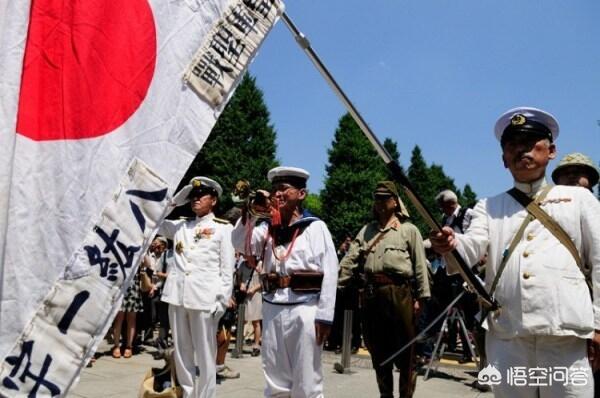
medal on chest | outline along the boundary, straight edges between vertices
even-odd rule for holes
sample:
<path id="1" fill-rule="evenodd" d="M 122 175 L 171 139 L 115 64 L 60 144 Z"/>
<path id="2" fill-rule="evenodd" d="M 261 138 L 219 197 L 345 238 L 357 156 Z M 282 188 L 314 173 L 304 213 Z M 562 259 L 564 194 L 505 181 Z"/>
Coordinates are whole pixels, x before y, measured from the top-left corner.
<path id="1" fill-rule="evenodd" d="M 194 235 L 194 242 L 197 243 L 201 240 L 206 239 L 211 239 L 211 238 L 215 232 L 215 228 L 206 228 L 196 227 Z"/>
<path id="2" fill-rule="evenodd" d="M 175 249 L 178 254 L 182 254 L 183 252 L 184 247 L 182 242 L 180 241 L 176 243 Z"/>

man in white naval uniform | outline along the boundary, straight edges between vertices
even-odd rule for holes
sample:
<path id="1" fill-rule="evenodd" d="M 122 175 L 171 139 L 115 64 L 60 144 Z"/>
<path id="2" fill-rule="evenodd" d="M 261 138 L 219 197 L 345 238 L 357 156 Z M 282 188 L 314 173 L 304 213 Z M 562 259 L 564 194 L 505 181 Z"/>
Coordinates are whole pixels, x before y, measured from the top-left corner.
<path id="1" fill-rule="evenodd" d="M 215 218 L 212 211 L 223 191 L 218 183 L 206 177 L 196 177 L 176 195 L 176 202 L 189 201 L 196 218 L 191 220 L 164 221 L 158 232 L 174 241 L 174 264 L 169 270 L 162 295 L 162 301 L 169 303 L 169 318 L 174 339 L 176 372 L 184 394 L 184 398 L 207 398 L 216 396 L 216 337 L 218 323 L 226 308 L 232 292 L 232 278 L 235 255 L 231 239 L 232 225 L 226 221 Z M 195 375 L 197 366 L 200 375 Z"/>
<path id="2" fill-rule="evenodd" d="M 575 245 L 584 263 L 590 267 L 595 300 L 593 304 L 582 272 L 567 247 L 536 219 L 529 223 L 513 251 L 507 258 L 505 269 L 500 275 L 494 295 L 502 308 L 487 317 L 486 349 L 489 361 L 500 373 L 503 382 L 492 387 L 496 397 L 593 397 L 594 389 L 586 348 L 586 339 L 600 340 L 600 288 L 600 203 L 588 190 L 579 187 L 555 186 L 550 189 L 540 205 L 567 233 Z M 558 134 L 558 123 L 552 115 L 534 108 L 515 108 L 502 115 L 495 125 L 496 136 L 501 141 L 503 162 L 513 175 L 515 188 L 532 198 L 546 190 L 545 172 L 548 162 L 556 156 L 554 141 Z M 468 263 L 476 263 L 487 250 L 488 258 L 486 284 L 489 288 L 496 277 L 503 257 L 526 216 L 528 211 L 507 192 L 493 197 L 481 200 L 474 209 L 471 225 L 464 235 L 455 234 L 451 228 L 444 228 L 441 233 L 432 233 L 430 237 L 435 250 L 444 254 L 455 247 Z M 515 375 L 520 376 L 521 382 L 515 383 Z M 566 375 L 569 381 L 565 384 L 562 379 Z M 527 375 L 523 386 L 523 374 Z"/>
<path id="3" fill-rule="evenodd" d="M 234 233 L 235 248 L 248 257 L 251 265 L 255 258 L 263 258 L 263 315 L 262 364 L 266 382 L 265 397 L 319 398 L 323 396 L 323 382 L 321 358 L 323 343 L 329 334 L 333 320 L 338 272 L 338 263 L 335 246 L 325 223 L 301 208 L 301 204 L 306 195 L 306 184 L 309 174 L 303 169 L 288 167 L 278 167 L 269 171 L 268 178 L 272 185 L 271 198 L 274 202 L 271 208 L 273 214 L 279 214 L 272 217 L 270 222 L 257 223 L 254 218 L 238 221 Z"/>

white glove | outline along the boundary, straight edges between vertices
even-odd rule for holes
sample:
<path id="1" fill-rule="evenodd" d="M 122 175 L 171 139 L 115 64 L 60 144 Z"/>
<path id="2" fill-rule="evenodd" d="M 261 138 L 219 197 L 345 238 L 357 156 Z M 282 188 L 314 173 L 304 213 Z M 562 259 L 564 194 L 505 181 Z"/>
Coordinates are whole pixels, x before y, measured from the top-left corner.
<path id="1" fill-rule="evenodd" d="M 213 318 L 218 319 L 219 319 L 223 316 L 226 311 L 227 307 L 223 303 L 219 302 L 217 302 L 215 306 L 215 308 L 212 312 L 212 314 Z"/>
<path id="2" fill-rule="evenodd" d="M 178 207 L 183 205 L 189 202 L 189 200 L 188 196 L 192 189 L 192 185 L 186 185 L 186 186 L 182 188 L 179 192 L 175 194 L 171 201 L 171 205 L 175 207 Z"/>

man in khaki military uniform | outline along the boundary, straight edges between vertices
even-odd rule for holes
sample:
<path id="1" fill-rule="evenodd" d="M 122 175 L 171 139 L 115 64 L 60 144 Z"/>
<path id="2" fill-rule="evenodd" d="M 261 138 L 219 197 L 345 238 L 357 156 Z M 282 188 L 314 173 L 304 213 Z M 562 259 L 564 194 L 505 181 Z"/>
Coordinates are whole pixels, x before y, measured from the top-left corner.
<path id="1" fill-rule="evenodd" d="M 381 367 L 381 363 L 415 336 L 415 315 L 420 309 L 420 300 L 430 297 L 429 281 L 422 238 L 417 228 L 407 221 L 408 214 L 399 196 L 395 184 L 391 181 L 383 181 L 378 183 L 374 193 L 374 213 L 376 220 L 364 226 L 351 244 L 348 253 L 341 262 L 340 285 L 347 285 L 355 272 L 365 272 L 366 284 L 362 307 L 363 334 L 375 369 L 381 397 L 393 397 L 393 362 Z M 414 357 L 412 349 L 407 349 L 393 361 L 400 372 L 399 383 L 400 397 L 412 397 L 416 383 L 416 375 L 413 371 Z M 364 270 L 360 269 L 364 263 Z"/>
<path id="2" fill-rule="evenodd" d="M 561 159 L 558 165 L 552 173 L 552 179 L 556 185 L 560 185 L 581 186 L 590 190 L 598 183 L 600 176 L 600 172 L 594 162 L 587 156 L 581 153 L 570 153 Z"/>

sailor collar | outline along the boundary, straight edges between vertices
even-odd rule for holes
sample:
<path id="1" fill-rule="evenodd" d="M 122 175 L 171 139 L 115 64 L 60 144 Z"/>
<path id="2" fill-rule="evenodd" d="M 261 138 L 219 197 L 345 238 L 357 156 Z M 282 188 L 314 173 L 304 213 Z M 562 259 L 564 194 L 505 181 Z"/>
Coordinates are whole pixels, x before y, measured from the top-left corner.
<path id="1" fill-rule="evenodd" d="M 290 243 L 294 239 L 294 235 L 298 236 L 297 235 L 303 232 L 305 228 L 309 226 L 312 222 L 320 220 L 318 218 L 308 211 L 304 210 L 299 219 L 298 219 L 288 226 L 282 226 L 276 227 L 270 226 L 269 233 L 273 236 L 275 241 L 277 245 Z"/>
<path id="2" fill-rule="evenodd" d="M 290 227 L 301 226 L 306 223 L 310 224 L 314 221 L 320 220 L 319 219 L 319 218 L 315 216 L 310 212 L 304 208 L 303 212 L 300 217 L 289 226 Z"/>
<path id="3" fill-rule="evenodd" d="M 547 185 L 547 182 L 545 176 L 531 183 L 525 183 L 514 181 L 514 187 L 531 197 L 535 195 L 543 188 Z"/>

